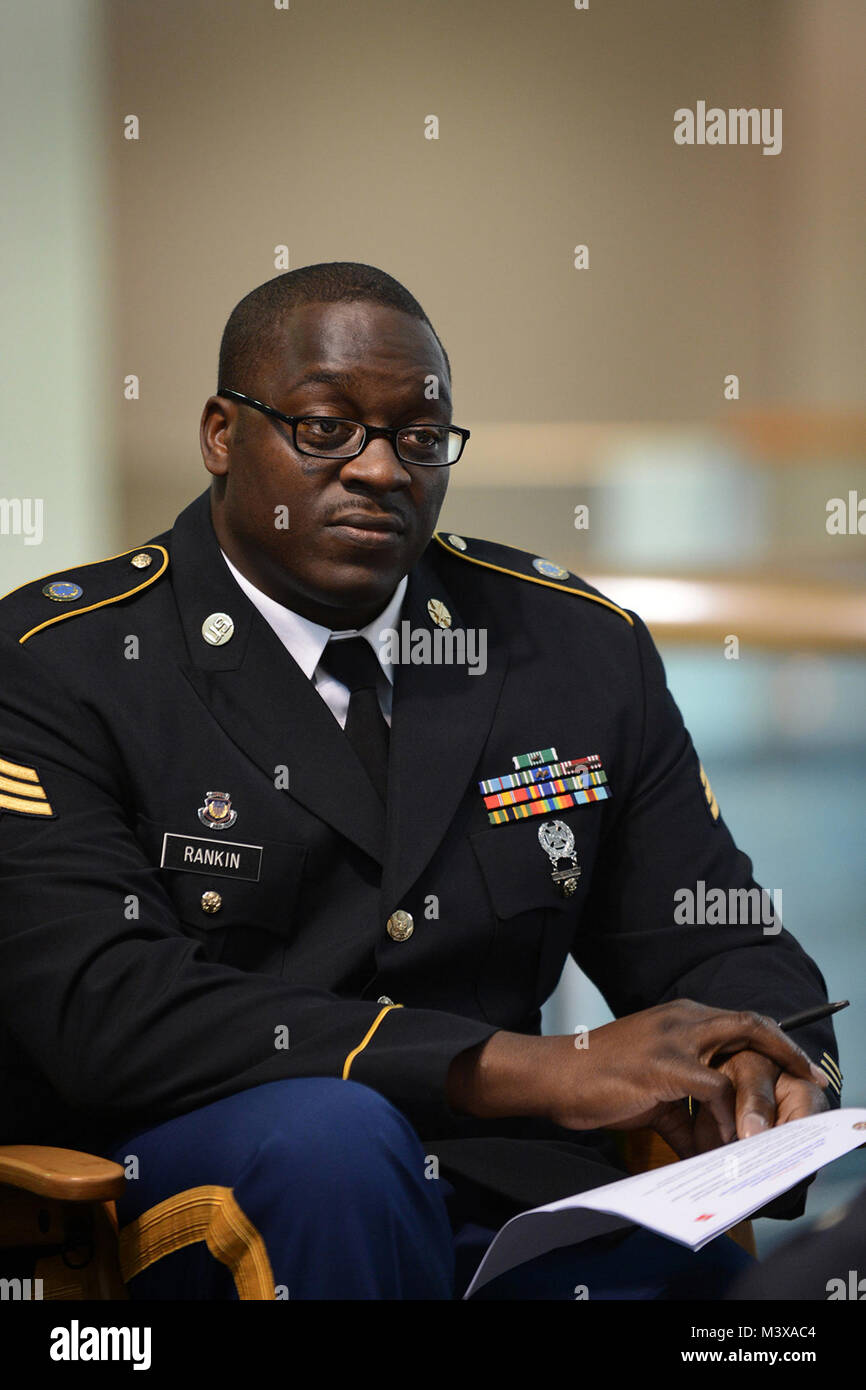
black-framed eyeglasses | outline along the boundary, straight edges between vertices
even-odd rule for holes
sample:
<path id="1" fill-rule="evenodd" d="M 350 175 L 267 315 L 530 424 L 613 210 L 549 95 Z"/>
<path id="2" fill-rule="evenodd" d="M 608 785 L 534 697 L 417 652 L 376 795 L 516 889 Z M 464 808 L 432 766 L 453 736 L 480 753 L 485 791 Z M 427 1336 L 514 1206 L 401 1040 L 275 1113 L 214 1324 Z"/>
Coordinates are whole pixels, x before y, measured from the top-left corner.
<path id="1" fill-rule="evenodd" d="M 422 424 L 398 428 L 378 427 L 330 416 L 289 416 L 262 402 L 241 393 L 220 387 L 216 394 L 243 403 L 291 427 L 294 447 L 300 453 L 314 457 L 346 460 L 358 456 L 373 437 L 388 437 L 400 461 L 421 466 L 447 466 L 457 462 L 470 435 L 470 430 L 454 426 Z"/>

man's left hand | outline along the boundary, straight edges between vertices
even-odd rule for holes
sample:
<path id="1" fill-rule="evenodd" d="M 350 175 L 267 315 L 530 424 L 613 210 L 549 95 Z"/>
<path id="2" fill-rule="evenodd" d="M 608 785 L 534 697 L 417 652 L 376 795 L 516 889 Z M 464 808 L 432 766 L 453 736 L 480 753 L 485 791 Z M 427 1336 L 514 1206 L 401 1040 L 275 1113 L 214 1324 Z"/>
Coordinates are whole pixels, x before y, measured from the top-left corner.
<path id="1" fill-rule="evenodd" d="M 824 1112 L 830 1108 L 822 1087 L 783 1071 L 765 1055 L 745 1049 L 724 1059 L 718 1066 L 731 1080 L 736 1090 L 736 1126 L 738 1139 L 749 1137 L 792 1120 Z M 707 1107 L 701 1106 L 694 1120 L 694 1139 L 697 1153 L 721 1146 L 722 1139 L 712 1114 Z"/>

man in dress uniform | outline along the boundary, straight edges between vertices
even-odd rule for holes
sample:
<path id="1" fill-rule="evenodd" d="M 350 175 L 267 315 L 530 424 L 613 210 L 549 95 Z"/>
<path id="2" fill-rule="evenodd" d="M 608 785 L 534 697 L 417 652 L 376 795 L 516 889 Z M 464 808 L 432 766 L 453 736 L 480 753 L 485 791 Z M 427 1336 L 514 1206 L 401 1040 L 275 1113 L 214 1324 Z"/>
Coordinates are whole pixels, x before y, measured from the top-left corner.
<path id="1" fill-rule="evenodd" d="M 495 1229 L 511 1214 L 621 1177 L 617 1132 L 651 1125 L 684 1156 L 840 1103 L 832 1024 L 815 1022 L 788 1039 L 772 1020 L 826 1001 L 821 973 L 779 922 L 761 913 L 691 925 L 677 908 L 686 890 L 751 904 L 759 897 L 748 858 L 735 847 L 666 682 L 645 624 L 548 558 L 433 529 L 468 432 L 452 424 L 449 359 L 420 305 L 396 280 L 369 266 L 333 262 L 280 275 L 247 295 L 230 315 L 221 343 L 218 389 L 203 408 L 200 445 L 212 483 L 167 532 L 120 555 L 29 582 L 0 603 L 0 988 L 2 992 L 3 1139 L 93 1148 L 124 1162 L 130 1182 L 118 1209 L 123 1271 L 133 1298 L 452 1298 L 460 1295 Z M 545 1256 L 489 1285 L 486 1297 L 571 1298 L 577 1285 L 596 1297 L 718 1296 L 748 1257 L 725 1236 L 696 1256 L 643 1231 Z M 540 1037 L 540 1013 L 570 953 L 607 998 L 617 1021 L 583 1034 Z M 773 1210 L 788 1217 L 804 1210 L 802 1187 Z"/>

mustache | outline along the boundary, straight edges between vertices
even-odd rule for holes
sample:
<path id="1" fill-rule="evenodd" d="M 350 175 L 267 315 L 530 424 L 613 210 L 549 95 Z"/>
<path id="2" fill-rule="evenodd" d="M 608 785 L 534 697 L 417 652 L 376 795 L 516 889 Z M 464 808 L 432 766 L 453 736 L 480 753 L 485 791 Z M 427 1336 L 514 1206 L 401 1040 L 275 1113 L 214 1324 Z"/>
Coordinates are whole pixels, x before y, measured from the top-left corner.
<path id="1" fill-rule="evenodd" d="M 402 533 L 407 529 L 408 518 L 402 510 L 391 508 L 355 503 L 349 506 L 343 505 L 333 508 L 325 518 L 324 524 L 328 525 L 365 522 L 372 526 L 378 523 L 384 523 L 391 529 Z"/>

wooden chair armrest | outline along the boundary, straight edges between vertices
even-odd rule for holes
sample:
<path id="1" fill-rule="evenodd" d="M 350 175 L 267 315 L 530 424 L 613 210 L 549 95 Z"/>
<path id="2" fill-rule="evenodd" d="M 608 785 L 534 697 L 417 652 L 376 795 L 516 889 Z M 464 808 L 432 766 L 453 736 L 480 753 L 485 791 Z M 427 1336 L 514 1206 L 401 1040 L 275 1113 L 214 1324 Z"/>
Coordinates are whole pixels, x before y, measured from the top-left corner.
<path id="1" fill-rule="evenodd" d="M 638 1129 L 639 1130 L 617 1132 L 620 1149 L 629 1173 L 634 1175 L 678 1161 L 678 1156 L 662 1137 L 650 1128 Z"/>
<path id="2" fill-rule="evenodd" d="M 0 1145 L 0 1184 L 28 1191 L 41 1196 L 70 1201 L 108 1201 L 119 1198 L 125 1190 L 124 1168 L 112 1161 L 92 1154 L 68 1149 L 37 1145 Z"/>

